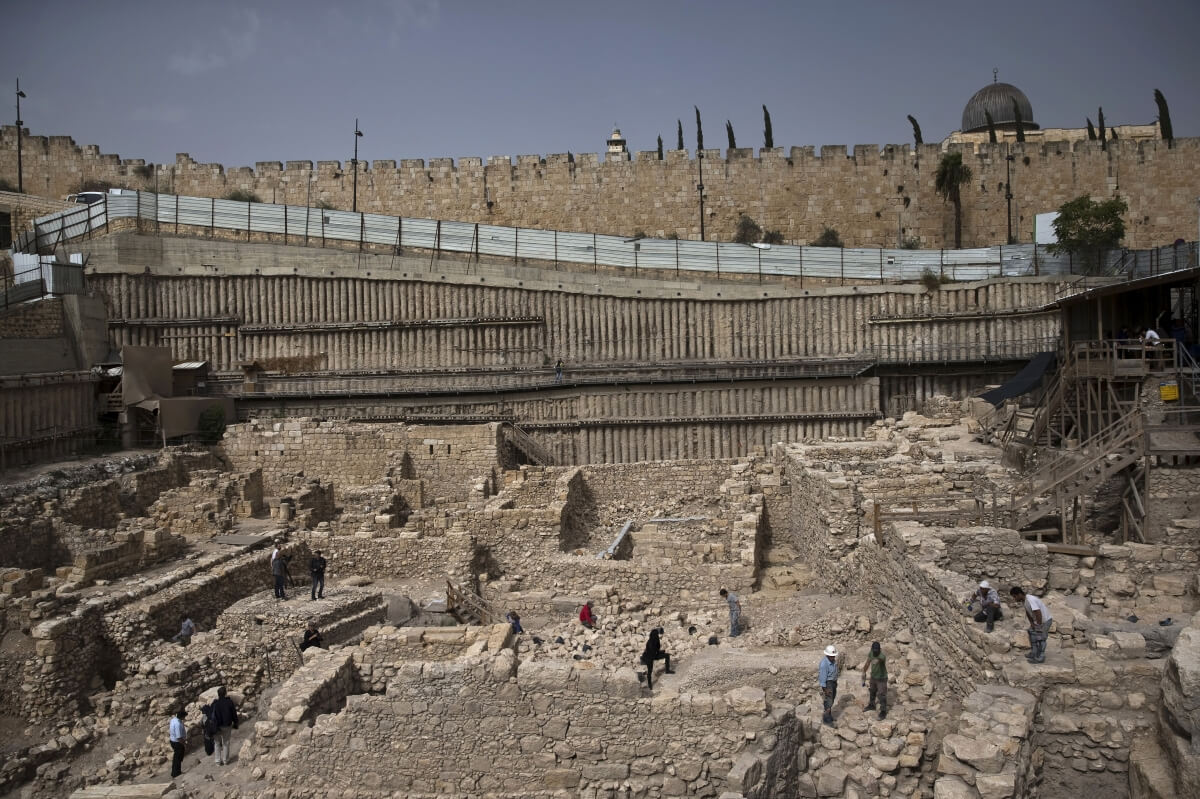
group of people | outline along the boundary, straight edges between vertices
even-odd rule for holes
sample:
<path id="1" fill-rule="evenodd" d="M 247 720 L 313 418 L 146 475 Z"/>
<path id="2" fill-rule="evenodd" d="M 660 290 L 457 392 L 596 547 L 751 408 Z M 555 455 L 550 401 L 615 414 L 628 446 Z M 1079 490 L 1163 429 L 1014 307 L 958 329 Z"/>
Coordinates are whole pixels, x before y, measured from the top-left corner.
<path id="1" fill-rule="evenodd" d="M 880 643 L 877 641 L 872 644 L 865 660 L 860 669 L 862 686 L 866 687 L 869 682 L 869 700 L 864 710 L 870 711 L 878 708 L 878 719 L 885 720 L 888 713 L 888 683 L 887 660 Z M 822 720 L 826 725 L 834 726 L 833 710 L 838 690 L 839 666 L 839 653 L 833 644 L 826 646 L 818 666 L 818 684 L 822 693 L 823 713 Z"/>
<path id="2" fill-rule="evenodd" d="M 228 696 L 226 687 L 218 688 L 217 699 L 210 704 L 205 704 L 200 708 L 204 718 L 201 729 L 204 742 L 205 754 L 210 755 L 215 753 L 217 765 L 227 765 L 231 759 L 231 747 L 232 731 L 238 728 L 239 719 L 236 706 L 232 698 Z M 169 723 L 169 743 L 172 750 L 171 776 L 176 777 L 181 774 L 188 736 L 185 711 L 180 709 Z"/>
<path id="3" fill-rule="evenodd" d="M 1051 612 L 1042 599 L 1026 592 L 1019 586 L 1012 586 L 1009 592 L 1013 600 L 1022 604 L 1029 624 L 1028 633 L 1030 645 L 1030 653 L 1025 657 L 1029 662 L 1039 664 L 1045 661 L 1047 640 L 1052 620 Z M 968 611 L 975 613 L 973 617 L 976 622 L 985 623 L 987 632 L 993 632 L 995 621 L 1003 619 L 1003 611 L 999 595 L 987 580 L 982 580 L 969 602 Z"/>
<path id="4" fill-rule="evenodd" d="M 292 557 L 282 553 L 278 541 L 271 554 L 270 563 L 274 586 L 274 597 L 281 600 L 287 600 L 286 587 L 291 581 L 288 567 Z M 323 598 L 327 562 L 320 551 L 316 551 L 309 564 L 311 583 L 311 601 Z"/>

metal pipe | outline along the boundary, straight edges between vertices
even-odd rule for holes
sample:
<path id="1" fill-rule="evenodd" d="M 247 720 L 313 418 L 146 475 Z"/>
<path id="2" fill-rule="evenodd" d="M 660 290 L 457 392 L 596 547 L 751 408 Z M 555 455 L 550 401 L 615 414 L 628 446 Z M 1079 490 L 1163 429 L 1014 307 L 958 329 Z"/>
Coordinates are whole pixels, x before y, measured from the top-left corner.
<path id="1" fill-rule="evenodd" d="M 358 145 L 358 138 L 362 138 L 363 134 L 359 128 L 358 120 L 356 117 L 355 125 L 354 155 L 352 161 L 353 173 L 353 188 L 352 211 L 357 213 L 357 183 L 358 161 L 357 157 Z"/>
<path id="2" fill-rule="evenodd" d="M 16 120 L 17 134 L 17 171 L 18 183 L 17 188 L 19 193 L 23 193 L 22 145 L 22 127 L 23 123 L 21 119 L 20 106 L 20 100 L 26 96 L 24 92 L 19 89 L 19 77 L 16 82 L 16 106 L 17 116 Z"/>

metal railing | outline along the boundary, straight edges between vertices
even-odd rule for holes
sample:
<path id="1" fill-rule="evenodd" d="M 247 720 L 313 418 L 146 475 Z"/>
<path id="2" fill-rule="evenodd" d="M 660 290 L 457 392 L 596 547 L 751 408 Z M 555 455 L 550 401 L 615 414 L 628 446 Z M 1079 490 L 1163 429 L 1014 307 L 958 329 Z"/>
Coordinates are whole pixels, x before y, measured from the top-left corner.
<path id="1" fill-rule="evenodd" d="M 152 224 L 155 232 L 229 234 L 250 240 L 253 233 L 279 237 L 283 242 L 312 245 L 336 242 L 452 253 L 530 261 L 650 270 L 657 278 L 671 272 L 730 274 L 860 281 L 911 282 L 932 276 L 962 281 L 1008 276 L 1069 274 L 1096 270 L 1096 264 L 1083 264 L 1069 255 L 1052 255 L 1045 246 L 1027 244 L 953 250 L 926 250 L 816 247 L 788 245 L 752 246 L 732 243 L 688 241 L 516 228 L 468 222 L 407 218 L 306 207 L 136 192 L 132 194 L 108 195 L 100 202 L 37 218 L 34 230 L 20 235 L 15 247 L 22 252 L 46 252 L 65 242 L 105 230 L 111 222 L 128 218 Z M 1144 270 L 1169 271 L 1195 260 L 1193 244 L 1164 255 L 1161 248 L 1135 258 L 1130 274 L 1141 275 Z M 1100 268 L 1126 257 L 1123 250 L 1103 255 Z"/>

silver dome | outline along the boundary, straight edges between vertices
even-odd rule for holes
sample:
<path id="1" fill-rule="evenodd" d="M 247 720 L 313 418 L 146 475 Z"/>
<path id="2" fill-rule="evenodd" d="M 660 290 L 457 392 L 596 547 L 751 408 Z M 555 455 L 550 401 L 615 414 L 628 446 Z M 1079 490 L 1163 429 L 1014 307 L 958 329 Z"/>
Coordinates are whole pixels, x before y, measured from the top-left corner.
<path id="1" fill-rule="evenodd" d="M 1015 129 L 1016 120 L 1013 111 L 1014 98 L 1021 113 L 1022 127 L 1027 130 L 1036 130 L 1039 126 L 1033 121 L 1032 107 L 1026 95 L 1016 87 L 1006 83 L 994 82 L 977 91 L 967 103 L 962 114 L 961 129 L 963 133 L 987 131 L 985 112 L 989 112 L 997 129 Z"/>

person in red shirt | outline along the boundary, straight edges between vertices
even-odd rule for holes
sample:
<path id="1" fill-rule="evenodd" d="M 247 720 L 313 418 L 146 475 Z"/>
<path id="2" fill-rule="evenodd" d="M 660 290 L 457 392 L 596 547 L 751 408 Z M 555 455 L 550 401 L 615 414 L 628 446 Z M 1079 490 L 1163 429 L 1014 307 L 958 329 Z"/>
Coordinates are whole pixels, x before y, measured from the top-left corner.
<path id="1" fill-rule="evenodd" d="M 580 622 L 588 629 L 594 629 L 596 625 L 596 621 L 592 611 L 592 603 L 589 599 L 581 608 L 579 615 Z"/>

